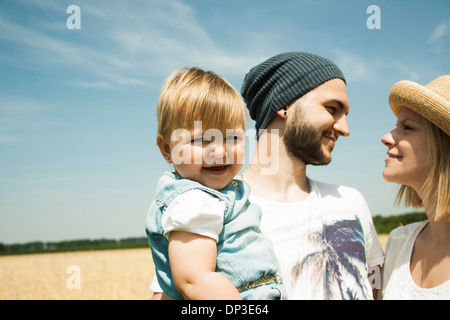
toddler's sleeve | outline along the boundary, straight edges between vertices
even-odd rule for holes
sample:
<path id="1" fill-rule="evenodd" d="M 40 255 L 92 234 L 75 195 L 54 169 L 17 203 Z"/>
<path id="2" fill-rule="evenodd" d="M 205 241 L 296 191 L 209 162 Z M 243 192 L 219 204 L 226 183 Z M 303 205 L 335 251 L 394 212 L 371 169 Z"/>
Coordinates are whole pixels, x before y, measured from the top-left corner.
<path id="1" fill-rule="evenodd" d="M 168 206 L 162 217 L 162 226 L 164 230 L 164 236 L 168 239 L 171 231 L 184 231 L 194 233 L 211 238 L 218 242 L 218 237 L 222 230 L 224 217 L 225 206 L 224 202 L 210 194 L 201 190 L 195 189 L 183 193 L 175 198 Z"/>

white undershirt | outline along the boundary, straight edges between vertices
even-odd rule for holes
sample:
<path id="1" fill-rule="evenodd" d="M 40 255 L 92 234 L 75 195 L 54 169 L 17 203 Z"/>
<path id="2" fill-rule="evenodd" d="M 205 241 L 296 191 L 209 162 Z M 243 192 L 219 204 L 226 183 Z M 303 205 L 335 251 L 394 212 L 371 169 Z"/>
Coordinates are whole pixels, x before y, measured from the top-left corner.
<path id="1" fill-rule="evenodd" d="M 386 259 L 383 274 L 382 298 L 386 300 L 407 300 L 450 299 L 450 279 L 438 286 L 433 288 L 421 288 L 415 283 L 411 275 L 410 268 L 410 264 L 411 256 L 415 241 L 421 230 L 427 225 L 428 221 L 422 221 L 398 228 L 392 231 L 388 239 L 386 246 Z"/>

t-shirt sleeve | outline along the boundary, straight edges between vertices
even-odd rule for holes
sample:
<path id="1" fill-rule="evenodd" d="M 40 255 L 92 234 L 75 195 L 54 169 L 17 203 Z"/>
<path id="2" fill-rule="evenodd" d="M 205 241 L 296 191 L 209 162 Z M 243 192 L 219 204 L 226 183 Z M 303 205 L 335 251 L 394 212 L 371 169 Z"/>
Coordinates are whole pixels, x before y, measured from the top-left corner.
<path id="1" fill-rule="evenodd" d="M 225 203 L 218 198 L 208 193 L 201 190 L 195 189 L 183 193 L 175 198 L 168 206 L 162 217 L 162 226 L 164 230 L 164 236 L 168 238 L 171 231 L 184 231 L 194 233 L 214 239 L 217 242 L 223 227 L 223 223 L 225 207 Z"/>
<path id="2" fill-rule="evenodd" d="M 150 285 L 150 290 L 151 290 L 155 293 L 163 293 L 163 291 L 160 286 L 158 281 L 157 278 L 156 274 L 155 274 Z"/>

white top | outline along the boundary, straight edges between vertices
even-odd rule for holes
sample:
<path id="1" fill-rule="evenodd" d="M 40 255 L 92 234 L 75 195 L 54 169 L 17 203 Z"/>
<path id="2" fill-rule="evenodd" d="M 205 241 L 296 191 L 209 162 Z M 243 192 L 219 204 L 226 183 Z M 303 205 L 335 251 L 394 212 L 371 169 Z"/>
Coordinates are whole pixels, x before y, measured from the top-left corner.
<path id="1" fill-rule="evenodd" d="M 173 199 L 167 208 L 163 216 L 161 221 L 164 232 L 164 236 L 168 239 L 170 231 L 187 231 L 211 238 L 217 242 L 223 227 L 224 214 L 225 210 L 225 203 L 218 198 L 204 191 L 198 189 L 194 189 L 183 193 Z"/>
<path id="2" fill-rule="evenodd" d="M 375 230 L 370 212 L 364 198 L 357 190 L 348 187 L 311 181 L 312 191 L 306 200 L 296 203 L 280 203 L 257 197 L 251 194 L 249 198 L 250 202 L 258 204 L 262 210 L 261 230 L 269 237 L 273 244 L 280 268 L 280 272 L 288 292 L 288 299 L 372 299 L 372 289 L 368 279 L 367 265 L 374 266 L 382 264 L 384 260 L 384 255 Z"/>
<path id="3" fill-rule="evenodd" d="M 450 299 L 450 279 L 438 286 L 433 288 L 421 288 L 415 283 L 411 275 L 410 268 L 410 261 L 415 241 L 417 236 L 427 224 L 429 221 L 422 221 L 397 228 L 391 232 L 388 238 L 386 246 L 386 259 L 383 274 L 382 297 L 386 300 L 407 300 Z"/>

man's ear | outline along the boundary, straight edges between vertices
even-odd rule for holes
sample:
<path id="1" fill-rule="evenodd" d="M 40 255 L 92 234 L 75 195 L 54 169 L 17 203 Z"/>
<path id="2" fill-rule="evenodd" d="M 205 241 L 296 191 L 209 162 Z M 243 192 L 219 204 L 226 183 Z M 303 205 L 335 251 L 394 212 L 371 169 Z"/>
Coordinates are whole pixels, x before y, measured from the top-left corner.
<path id="1" fill-rule="evenodd" d="M 284 119 L 287 119 L 288 115 L 287 108 L 285 107 L 277 111 L 278 116 L 279 116 Z"/>
<path id="2" fill-rule="evenodd" d="M 171 163 L 172 163 L 170 146 L 166 141 L 162 134 L 158 134 L 157 137 L 157 144 L 159 148 L 162 155 L 166 161 L 166 162 Z"/>

